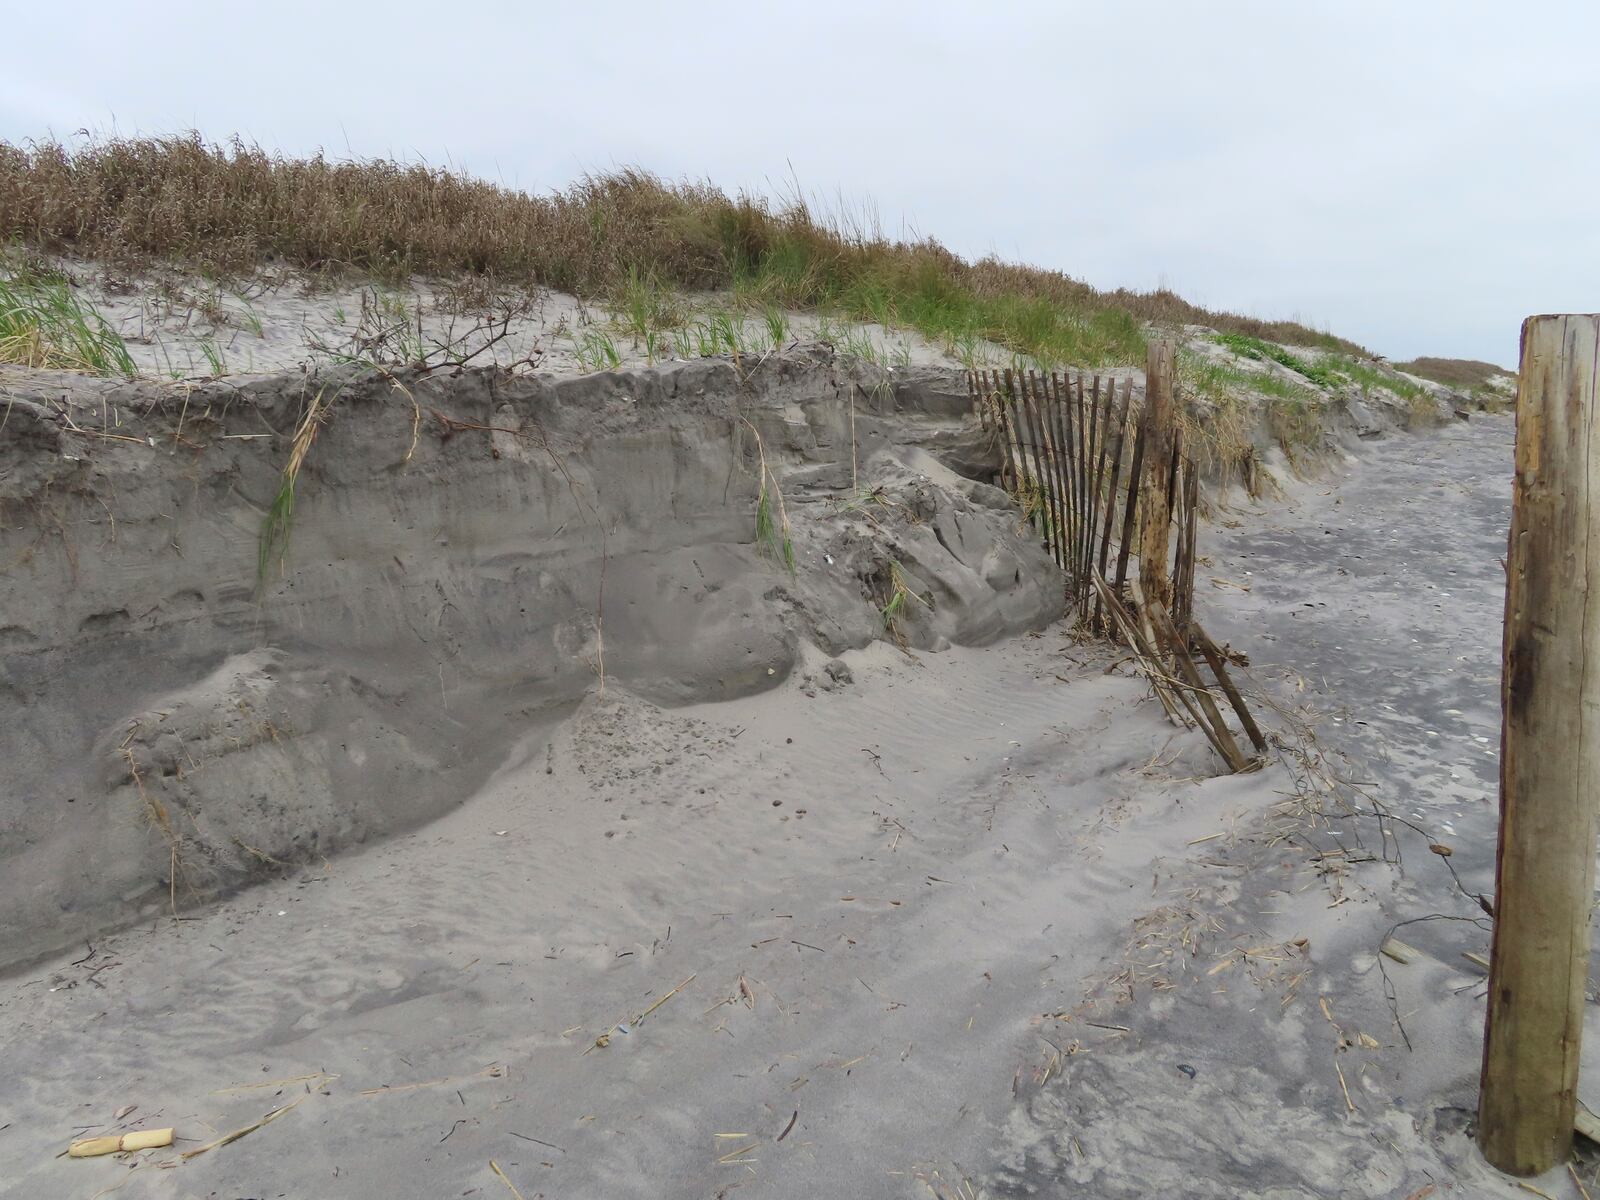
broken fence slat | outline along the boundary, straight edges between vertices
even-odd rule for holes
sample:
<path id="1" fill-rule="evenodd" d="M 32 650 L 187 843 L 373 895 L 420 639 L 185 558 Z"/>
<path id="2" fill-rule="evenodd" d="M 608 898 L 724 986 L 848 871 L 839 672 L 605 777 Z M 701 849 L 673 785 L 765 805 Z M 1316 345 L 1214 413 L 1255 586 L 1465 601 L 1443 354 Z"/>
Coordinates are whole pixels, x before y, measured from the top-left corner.
<path id="1" fill-rule="evenodd" d="M 1197 718 L 1208 738 L 1231 770 L 1236 773 L 1246 769 L 1250 762 L 1243 754 L 1199 674 L 1190 654 L 1164 605 L 1146 602 L 1145 606 L 1151 620 L 1169 647 L 1179 676 L 1195 690 L 1193 702 L 1201 714 Z"/>
<path id="2" fill-rule="evenodd" d="M 1223 692 L 1239 719 L 1246 735 L 1257 752 L 1266 752 L 1267 741 L 1226 668 L 1226 660 L 1221 650 L 1198 623 L 1191 618 L 1190 632 Z"/>

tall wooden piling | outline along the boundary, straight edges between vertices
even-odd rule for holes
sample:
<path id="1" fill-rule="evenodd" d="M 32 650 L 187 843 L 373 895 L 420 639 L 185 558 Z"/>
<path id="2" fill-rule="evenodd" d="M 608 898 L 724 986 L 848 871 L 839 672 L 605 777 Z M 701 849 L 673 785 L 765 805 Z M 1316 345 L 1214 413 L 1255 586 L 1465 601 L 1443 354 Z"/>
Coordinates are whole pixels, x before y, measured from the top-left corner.
<path id="1" fill-rule="evenodd" d="M 1478 1141 L 1485 1157 L 1499 1169 L 1522 1176 L 1539 1173 L 1565 1162 L 1571 1151 L 1589 950 L 1589 929 L 1595 870 L 1596 810 L 1600 792 L 1600 473 L 1600 410 L 1596 397 L 1600 314 L 1531 317 L 1522 326 L 1513 505 L 1509 546 L 1502 677 L 1501 816 L 1497 856 L 1494 930 L 1479 1107 Z"/>
<path id="2" fill-rule="evenodd" d="M 1150 603 L 1168 607 L 1172 599 L 1168 569 L 1171 502 L 1168 479 L 1172 469 L 1176 420 L 1175 393 L 1175 347 L 1171 341 L 1153 341 L 1148 345 L 1144 423 L 1144 464 L 1140 495 L 1140 580 L 1143 592 Z"/>

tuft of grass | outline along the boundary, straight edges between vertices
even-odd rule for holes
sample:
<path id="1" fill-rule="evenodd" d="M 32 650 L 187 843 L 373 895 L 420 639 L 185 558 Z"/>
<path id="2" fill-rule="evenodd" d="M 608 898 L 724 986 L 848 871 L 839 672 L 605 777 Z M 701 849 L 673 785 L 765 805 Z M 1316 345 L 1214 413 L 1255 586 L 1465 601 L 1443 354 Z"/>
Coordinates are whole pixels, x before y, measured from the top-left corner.
<path id="1" fill-rule="evenodd" d="M 265 339 L 265 332 L 263 320 L 254 307 L 246 299 L 243 303 L 243 310 L 241 316 L 244 328 L 259 339 Z"/>
<path id="2" fill-rule="evenodd" d="M 238 139 L 215 145 L 192 133 L 171 138 L 111 138 L 69 147 L 48 138 L 19 145 L 0 141 L 0 230 L 37 249 L 81 254 L 134 268 L 156 261 L 181 262 L 220 277 L 252 271 L 267 260 L 320 273 L 354 270 L 397 282 L 414 275 L 491 275 L 507 284 L 547 286 L 587 296 L 616 295 L 635 277 L 672 290 L 732 289 L 742 302 L 821 311 L 917 331 L 937 342 L 971 346 L 980 338 L 1024 356 L 1091 367 L 1143 361 L 1145 324 L 1209 326 L 1250 338 L 1357 353 L 1359 346 L 1294 322 L 1273 322 L 1203 309 L 1168 291 L 1100 291 L 1065 274 L 986 258 L 968 262 L 934 241 L 891 241 L 871 219 L 816 212 L 800 195 L 776 202 L 699 183 L 670 183 L 635 168 L 587 176 L 558 193 L 535 195 L 437 168 L 389 161 L 283 157 Z"/>
<path id="3" fill-rule="evenodd" d="M 588 372 L 615 369 L 621 365 L 620 356 L 611 338 L 603 331 L 592 328 L 584 331 L 582 335 L 573 337 L 574 354 L 583 370 Z"/>
<path id="4" fill-rule="evenodd" d="M 1326 432 L 1324 407 L 1318 398 L 1309 395 L 1299 398 L 1271 397 L 1264 408 L 1269 429 L 1292 463 L 1299 463 L 1305 452 L 1314 450 L 1323 443 Z"/>
<path id="5" fill-rule="evenodd" d="M 755 525 L 756 543 L 763 553 L 768 553 L 780 561 L 791 576 L 797 572 L 791 530 L 780 487 L 765 458 L 764 443 L 756 426 L 746 418 L 741 419 L 754 435 L 757 449 L 759 488 Z"/>
<path id="6" fill-rule="evenodd" d="M 773 305 L 766 305 L 763 310 L 763 320 L 771 349 L 775 351 L 780 350 L 789 339 L 789 328 L 787 319 L 781 309 Z"/>
<path id="7" fill-rule="evenodd" d="M 63 369 L 111 377 L 133 378 L 137 370 L 123 339 L 94 308 L 81 302 L 64 276 L 25 267 L 0 276 L 0 361 L 31 367 Z"/>
<path id="8" fill-rule="evenodd" d="M 228 373 L 224 352 L 213 337 L 203 337 L 198 343 L 201 351 L 207 362 L 209 373 L 212 377 L 220 377 Z"/>
<path id="9" fill-rule="evenodd" d="M 287 553 L 292 526 L 298 476 L 329 408 L 339 395 L 337 390 L 330 397 L 325 387 L 318 390 L 309 402 L 292 438 L 290 454 L 280 477 L 280 485 L 268 510 L 258 541 L 258 566 L 257 581 L 258 593 L 264 592 L 275 566 L 280 569 Z"/>
<path id="10" fill-rule="evenodd" d="M 845 326 L 838 332 L 835 342 L 836 349 L 839 353 L 881 366 L 887 366 L 887 356 L 873 341 L 869 332 L 860 326 L 851 324 Z"/>
<path id="11" fill-rule="evenodd" d="M 708 322 L 712 343 L 715 347 L 713 354 L 726 353 L 738 356 L 746 352 L 745 329 L 743 320 L 730 312 L 718 312 L 711 315 Z"/>
<path id="12" fill-rule="evenodd" d="M 959 361 L 965 370 L 972 371 L 977 370 L 987 365 L 987 357 L 981 336 L 973 329 L 950 330 L 945 336 L 943 342 L 945 352 Z"/>
<path id="13" fill-rule="evenodd" d="M 913 591 L 908 584 L 903 567 L 897 559 L 890 559 L 887 573 L 887 595 L 884 603 L 879 610 L 884 628 L 903 649 L 905 645 L 905 639 L 900 623 L 909 602 L 914 601 L 926 607 L 932 607 L 927 600 Z"/>
<path id="14" fill-rule="evenodd" d="M 756 511 L 756 542 L 763 550 L 782 563 L 791 576 L 796 571 L 793 547 L 786 516 L 780 506 L 776 520 L 774 514 L 773 497 L 777 496 L 781 507 L 781 495 L 778 491 L 775 482 L 770 483 L 767 475 L 763 473 Z"/>
<path id="15" fill-rule="evenodd" d="M 1420 388 L 1406 398 L 1408 402 L 1408 426 L 1412 428 L 1430 427 L 1440 424 L 1444 418 L 1440 411 L 1438 401 L 1424 389 Z"/>
<path id="16" fill-rule="evenodd" d="M 661 345 L 661 335 L 682 321 L 682 306 L 674 295 L 651 277 L 643 276 L 636 267 L 630 269 L 622 287 L 613 304 L 613 320 L 631 339 L 635 350 L 643 346 L 650 362 L 654 362 Z"/>

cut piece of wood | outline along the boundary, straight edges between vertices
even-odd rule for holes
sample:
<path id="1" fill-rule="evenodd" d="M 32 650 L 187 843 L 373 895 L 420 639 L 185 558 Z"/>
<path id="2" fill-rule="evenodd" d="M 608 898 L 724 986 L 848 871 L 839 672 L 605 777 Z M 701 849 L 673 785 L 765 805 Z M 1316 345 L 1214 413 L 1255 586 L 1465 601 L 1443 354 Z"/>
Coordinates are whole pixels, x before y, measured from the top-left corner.
<path id="1" fill-rule="evenodd" d="M 1600 791 L 1600 739 L 1594 732 L 1600 708 L 1600 449 L 1599 352 L 1600 314 L 1531 317 L 1523 324 L 1504 631 L 1502 685 L 1501 818 L 1497 850 L 1495 912 L 1479 1105 L 1478 1143 L 1489 1163 L 1514 1175 L 1547 1171 L 1570 1156 L 1575 1114 L 1595 872 L 1596 798 Z"/>
<path id="2" fill-rule="evenodd" d="M 1427 957 L 1424 953 L 1410 946 L 1391 936 L 1382 943 L 1380 950 L 1386 956 L 1397 962 L 1408 965 L 1419 961 Z"/>
<path id="3" fill-rule="evenodd" d="M 73 1141 L 69 1146 L 68 1155 L 75 1158 L 100 1156 L 115 1153 L 165 1147 L 173 1144 L 174 1128 L 157 1129 L 134 1131 L 120 1135 L 104 1136 Z"/>

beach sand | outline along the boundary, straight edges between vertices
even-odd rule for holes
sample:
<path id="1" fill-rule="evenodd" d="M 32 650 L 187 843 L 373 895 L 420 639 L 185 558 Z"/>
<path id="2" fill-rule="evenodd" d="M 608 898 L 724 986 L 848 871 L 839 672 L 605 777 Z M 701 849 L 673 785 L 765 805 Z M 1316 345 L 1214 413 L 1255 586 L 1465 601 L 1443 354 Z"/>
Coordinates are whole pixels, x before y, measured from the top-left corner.
<path id="1" fill-rule="evenodd" d="M 1476 738 L 1493 729 L 1494 528 L 1503 523 L 1510 423 L 1490 420 L 1389 444 L 1208 534 L 1198 615 L 1252 659 L 1279 745 L 1263 771 L 1227 777 L 1199 734 L 1173 727 L 1114 649 L 1080 640 L 1038 599 L 1006 606 L 1003 573 L 934 568 L 936 539 L 958 563 L 970 556 L 937 520 L 894 528 L 950 602 L 901 649 L 881 639 L 867 596 L 797 589 L 800 622 L 763 628 L 769 659 L 733 687 L 666 687 L 747 627 L 738 604 L 694 633 L 666 667 L 646 653 L 657 628 L 618 620 L 614 674 L 573 676 L 515 723 L 502 703 L 469 745 L 497 747 L 479 773 L 424 756 L 384 760 L 386 784 L 417 816 L 338 855 L 310 856 L 229 898 L 163 915 L 158 895 L 136 923 L 16 968 L 0 982 L 6 1076 L 0 1083 L 0 1194 L 158 1196 L 1021 1196 L 1526 1196 L 1479 1161 L 1465 1131 L 1474 1101 L 1483 978 L 1459 953 L 1487 948 L 1477 924 L 1437 922 L 1402 936 L 1428 955 L 1404 968 L 1376 954 L 1391 925 L 1434 912 L 1471 915 L 1425 840 L 1453 821 L 1467 878 L 1479 886 L 1493 822 Z M 972 492 L 934 468 L 955 423 L 924 404 L 915 414 L 876 412 L 886 478 L 961 499 L 972 539 L 1032 567 Z M 1368 769 L 1372 793 L 1419 826 L 1399 831 L 1403 874 L 1375 817 L 1347 817 L 1307 768 Z M 1333 511 L 1353 530 L 1406 529 L 1370 552 L 1415 578 L 1356 586 L 1326 549 Z M 419 657 L 400 696 L 470 726 L 506 693 L 426 673 Z M 56 1158 L 72 1137 L 172 1124 L 178 1144 L 122 1160 Z M 1451 615 L 1451 646 L 1396 648 L 1395 630 L 1442 624 L 1424 580 L 1448 559 L 1472 602 Z M 336 526 L 309 498 L 295 563 L 328 561 Z M 774 567 L 725 547 L 719 583 L 755 597 Z M 798 549 L 813 566 L 835 554 L 844 528 L 797 524 Z M 1295 608 L 1320 603 L 1345 623 L 1298 644 Z M 1373 487 L 1377 462 L 1410 452 L 1411 487 Z M 332 595 L 347 575 L 314 564 L 288 576 Z M 1465 494 L 1411 506 L 1412 487 L 1455 478 Z M 839 434 L 835 399 L 818 393 L 806 425 Z M 186 1161 L 178 1157 L 272 1113 L 271 1123 Z M 1438 748 L 1400 736 L 1417 722 L 1453 735 Z M 293 655 L 330 651 L 327 633 L 284 641 Z M 850 629 L 823 647 L 810 630 L 831 614 Z M 1464 542 L 1452 507 L 1468 510 L 1482 537 Z M 734 542 L 707 514 L 701 540 Z M 287 603 L 277 633 L 309 620 Z M 1330 713 L 1305 737 L 1304 705 Z M 786 478 L 804 480 L 798 442 Z"/>

